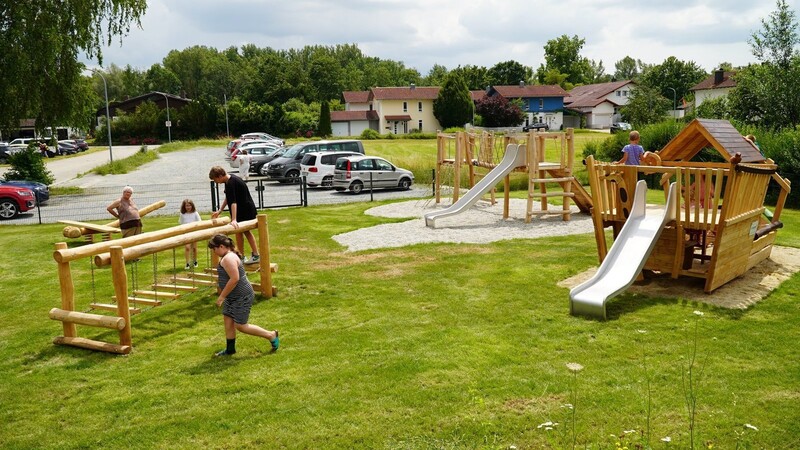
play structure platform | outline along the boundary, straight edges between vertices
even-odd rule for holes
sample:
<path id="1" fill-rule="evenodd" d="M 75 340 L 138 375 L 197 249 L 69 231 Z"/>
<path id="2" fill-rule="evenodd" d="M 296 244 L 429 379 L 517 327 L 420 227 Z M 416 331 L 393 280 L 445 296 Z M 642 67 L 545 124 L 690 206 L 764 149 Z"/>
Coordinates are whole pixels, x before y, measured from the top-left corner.
<path id="1" fill-rule="evenodd" d="M 625 290 L 644 269 L 667 274 L 673 278 L 688 277 L 703 279 L 705 292 L 711 292 L 746 272 L 769 256 L 778 231 L 782 226 L 780 215 L 790 190 L 790 183 L 779 175 L 773 161 L 766 158 L 728 122 L 723 120 L 695 119 L 660 151 L 646 158 L 652 165 L 630 166 L 599 162 L 590 157 L 586 160 L 593 202 L 592 213 L 600 267 L 594 278 L 572 290 L 570 297 L 572 313 L 606 318 L 606 301 Z M 662 212 L 653 214 L 643 208 L 645 190 L 641 176 L 660 174 L 660 184 L 667 198 Z M 691 161 L 704 147 L 715 149 L 725 161 L 717 163 Z M 769 184 L 775 183 L 779 189 L 774 211 L 770 215 L 764 205 Z M 609 226 L 612 230 L 615 240 L 609 252 L 605 232 Z"/>

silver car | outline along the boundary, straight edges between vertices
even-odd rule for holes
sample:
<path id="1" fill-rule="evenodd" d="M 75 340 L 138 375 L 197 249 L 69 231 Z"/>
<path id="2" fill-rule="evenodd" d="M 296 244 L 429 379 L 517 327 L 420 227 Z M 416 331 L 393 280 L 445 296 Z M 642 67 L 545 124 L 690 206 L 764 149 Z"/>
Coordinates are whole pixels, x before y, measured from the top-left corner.
<path id="1" fill-rule="evenodd" d="M 333 185 L 334 189 L 338 191 L 349 190 L 356 195 L 366 189 L 389 188 L 410 189 L 414 179 L 413 172 L 395 166 L 383 158 L 362 155 L 337 159 L 334 172 Z"/>

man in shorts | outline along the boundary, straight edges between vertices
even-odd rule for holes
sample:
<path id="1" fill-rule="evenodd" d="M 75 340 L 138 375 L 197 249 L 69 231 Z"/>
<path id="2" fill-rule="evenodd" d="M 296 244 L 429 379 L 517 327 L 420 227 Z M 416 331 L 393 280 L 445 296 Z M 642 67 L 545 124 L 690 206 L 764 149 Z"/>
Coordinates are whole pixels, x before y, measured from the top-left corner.
<path id="1" fill-rule="evenodd" d="M 225 169 L 219 166 L 213 166 L 209 173 L 209 178 L 218 184 L 224 184 L 224 188 L 225 198 L 222 202 L 219 210 L 212 213 L 212 218 L 217 218 L 227 205 L 231 216 L 231 224 L 234 228 L 238 228 L 238 223 L 256 218 L 257 210 L 246 183 L 240 178 L 234 175 L 228 174 Z M 244 258 L 244 264 L 254 264 L 259 262 L 260 257 L 255 237 L 251 230 L 236 234 L 236 247 L 244 251 L 244 238 L 245 236 L 252 250 L 251 258 Z"/>

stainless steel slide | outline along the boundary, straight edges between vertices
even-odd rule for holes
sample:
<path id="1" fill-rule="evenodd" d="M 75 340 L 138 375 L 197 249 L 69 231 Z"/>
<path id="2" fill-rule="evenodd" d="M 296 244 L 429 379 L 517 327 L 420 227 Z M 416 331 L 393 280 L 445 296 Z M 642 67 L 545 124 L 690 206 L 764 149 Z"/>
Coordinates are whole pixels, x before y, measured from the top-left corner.
<path id="1" fill-rule="evenodd" d="M 486 176 L 455 203 L 444 210 L 431 212 L 424 215 L 426 226 L 435 228 L 436 219 L 452 216 L 460 213 L 466 210 L 475 204 L 484 194 L 501 181 L 503 177 L 507 175 L 517 167 L 526 165 L 526 147 L 523 145 L 509 144 L 506 149 L 505 155 L 499 165 L 492 169 Z"/>
<path id="2" fill-rule="evenodd" d="M 665 225 L 675 219 L 677 195 L 675 182 L 670 185 L 667 201 L 664 209 L 647 212 L 646 207 L 646 181 L 638 181 L 631 213 L 597 272 L 592 278 L 570 290 L 570 307 L 572 315 L 583 315 L 606 319 L 606 302 L 611 298 L 621 293 L 631 285 L 642 270 L 658 239 Z"/>

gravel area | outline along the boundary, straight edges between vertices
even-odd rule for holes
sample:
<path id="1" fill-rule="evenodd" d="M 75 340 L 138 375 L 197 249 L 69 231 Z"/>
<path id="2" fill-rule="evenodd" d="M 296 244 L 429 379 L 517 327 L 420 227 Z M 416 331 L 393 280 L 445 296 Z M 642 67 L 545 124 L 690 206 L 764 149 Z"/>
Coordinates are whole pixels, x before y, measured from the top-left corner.
<path id="1" fill-rule="evenodd" d="M 488 243 L 503 240 L 533 238 L 589 233 L 593 232 L 591 216 L 579 213 L 577 206 L 570 209 L 573 213 L 570 221 L 563 221 L 559 214 L 535 216 L 530 223 L 525 223 L 526 199 L 511 199 L 509 206 L 509 219 L 503 220 L 503 202 L 499 201 L 494 205 L 481 201 L 467 211 L 458 215 L 438 220 L 436 230 L 426 227 L 423 216 L 427 212 L 443 209 L 449 206 L 448 202 L 437 205 L 431 200 L 415 200 L 384 205 L 367 210 L 366 214 L 380 217 L 412 219 L 404 222 L 378 225 L 334 236 L 334 240 L 346 247 L 348 251 L 358 251 L 381 248 L 399 247 L 421 243 L 441 242 L 446 243 Z M 548 208 L 558 212 L 562 206 L 552 206 Z M 537 201 L 534 205 L 538 211 L 539 206 Z"/>

